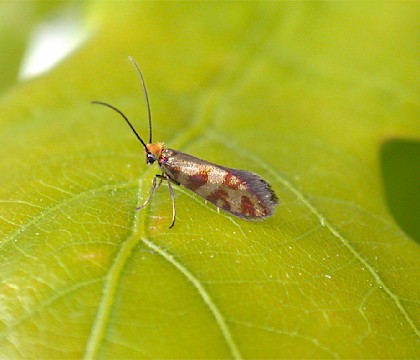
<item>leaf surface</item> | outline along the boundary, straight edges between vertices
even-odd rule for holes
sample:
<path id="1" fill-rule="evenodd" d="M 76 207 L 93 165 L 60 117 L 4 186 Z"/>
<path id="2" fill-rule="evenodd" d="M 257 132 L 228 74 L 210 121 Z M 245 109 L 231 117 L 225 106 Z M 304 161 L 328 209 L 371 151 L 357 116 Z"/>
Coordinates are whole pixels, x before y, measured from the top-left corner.
<path id="1" fill-rule="evenodd" d="M 101 2 L 82 5 L 92 37 L 83 47 L 48 73 L 30 81 L 9 86 L 0 99 L 0 326 L 0 354 L 2 358 L 403 358 L 419 358 L 419 245 L 402 231 L 388 210 L 381 177 L 380 146 L 391 138 L 419 139 L 416 57 L 414 53 L 417 3 L 125 3 Z M 130 118 L 143 138 L 147 139 L 147 115 L 137 75 L 126 56 L 130 55 L 140 64 L 147 83 L 153 114 L 153 139 L 170 147 L 219 164 L 255 172 L 270 182 L 282 202 L 273 217 L 263 222 L 247 222 L 218 211 L 186 188 L 175 187 L 177 222 L 169 231 L 172 212 L 166 185 L 157 191 L 147 209 L 134 211 L 147 197 L 157 167 L 146 167 L 142 147 L 116 113 L 89 103 L 93 99 L 107 102 L 119 108 Z"/>

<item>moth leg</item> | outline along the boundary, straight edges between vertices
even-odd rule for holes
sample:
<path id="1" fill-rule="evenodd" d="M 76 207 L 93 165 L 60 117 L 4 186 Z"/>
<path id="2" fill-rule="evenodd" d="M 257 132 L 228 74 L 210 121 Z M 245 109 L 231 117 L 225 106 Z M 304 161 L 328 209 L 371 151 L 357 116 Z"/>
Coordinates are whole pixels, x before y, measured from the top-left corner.
<path id="1" fill-rule="evenodd" d="M 150 201 L 156 189 L 158 189 L 162 183 L 163 179 L 166 178 L 162 175 L 158 174 L 156 174 L 153 179 L 152 186 L 148 197 L 144 204 L 136 208 L 135 210 L 139 210 L 145 207 Z M 158 184 L 156 180 L 158 178 L 159 178 L 159 182 Z"/>
<path id="2" fill-rule="evenodd" d="M 169 176 L 165 175 L 165 177 L 167 181 L 171 199 L 172 201 L 172 207 L 173 213 L 171 226 L 170 224 L 169 229 L 173 227 L 175 223 L 176 215 L 175 198 L 173 190 L 171 183 L 172 179 Z"/>

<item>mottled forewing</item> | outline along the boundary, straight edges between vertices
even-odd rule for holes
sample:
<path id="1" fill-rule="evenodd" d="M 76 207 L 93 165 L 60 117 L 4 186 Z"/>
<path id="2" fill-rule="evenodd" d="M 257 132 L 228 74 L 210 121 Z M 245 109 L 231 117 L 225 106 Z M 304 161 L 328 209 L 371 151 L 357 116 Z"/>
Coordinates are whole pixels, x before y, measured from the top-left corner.
<path id="1" fill-rule="evenodd" d="M 160 165 L 164 173 L 168 175 L 171 179 L 191 190 L 220 208 L 236 216 L 251 220 L 263 219 L 272 215 L 275 207 L 278 203 L 278 199 L 268 183 L 257 175 L 249 171 L 233 169 L 219 166 L 184 153 L 170 149 L 165 149 L 161 160 Z"/>

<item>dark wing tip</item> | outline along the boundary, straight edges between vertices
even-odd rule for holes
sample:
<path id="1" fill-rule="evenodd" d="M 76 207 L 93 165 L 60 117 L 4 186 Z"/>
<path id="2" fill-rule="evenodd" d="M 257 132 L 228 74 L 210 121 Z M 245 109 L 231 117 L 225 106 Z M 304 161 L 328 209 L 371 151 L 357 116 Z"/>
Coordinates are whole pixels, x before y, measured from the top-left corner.
<path id="1" fill-rule="evenodd" d="M 261 215 L 255 218 L 257 220 L 258 218 L 262 219 L 273 215 L 275 206 L 279 205 L 279 199 L 269 183 L 258 175 L 249 171 L 243 170 L 230 169 L 233 173 L 239 177 L 247 183 L 248 187 L 260 200 L 260 202 L 266 210 L 266 215 Z"/>

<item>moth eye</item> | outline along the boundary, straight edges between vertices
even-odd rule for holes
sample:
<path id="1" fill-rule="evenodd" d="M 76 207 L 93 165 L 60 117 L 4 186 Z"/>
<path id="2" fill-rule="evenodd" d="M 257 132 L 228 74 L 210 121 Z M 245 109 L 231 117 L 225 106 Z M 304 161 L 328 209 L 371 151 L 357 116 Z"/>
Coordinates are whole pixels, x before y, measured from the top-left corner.
<path id="1" fill-rule="evenodd" d="M 149 164 L 153 164 L 156 160 L 153 154 L 149 153 L 147 153 L 146 158 L 146 164 L 151 165 Z"/>

